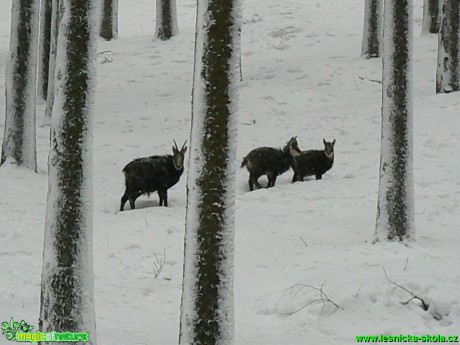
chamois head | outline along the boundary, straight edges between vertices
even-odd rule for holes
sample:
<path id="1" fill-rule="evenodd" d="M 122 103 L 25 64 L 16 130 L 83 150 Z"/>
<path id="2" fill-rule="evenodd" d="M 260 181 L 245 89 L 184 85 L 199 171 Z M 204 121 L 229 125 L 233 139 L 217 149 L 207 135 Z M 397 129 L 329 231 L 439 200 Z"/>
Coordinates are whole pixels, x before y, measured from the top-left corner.
<path id="1" fill-rule="evenodd" d="M 301 151 L 298 146 L 297 138 L 298 137 L 294 136 L 288 142 L 286 146 L 287 150 L 288 148 L 289 154 L 293 157 L 298 156 L 301 152 Z"/>
<path id="2" fill-rule="evenodd" d="M 323 137 L 323 142 L 325 149 L 325 151 L 324 151 L 327 157 L 331 159 L 334 157 L 334 146 L 336 141 L 335 139 L 331 142 L 327 142 Z"/>
<path id="3" fill-rule="evenodd" d="M 183 169 L 184 163 L 185 152 L 187 151 L 186 140 L 184 143 L 181 149 L 179 150 L 176 142 L 173 139 L 174 145 L 172 148 L 173 152 L 173 163 L 176 170 L 180 170 Z"/>

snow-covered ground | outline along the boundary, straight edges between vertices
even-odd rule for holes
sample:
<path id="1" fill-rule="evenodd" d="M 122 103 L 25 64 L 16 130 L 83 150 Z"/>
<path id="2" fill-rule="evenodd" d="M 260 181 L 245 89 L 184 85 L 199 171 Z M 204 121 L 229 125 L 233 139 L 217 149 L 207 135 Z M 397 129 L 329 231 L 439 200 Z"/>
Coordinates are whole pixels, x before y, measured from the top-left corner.
<path id="1" fill-rule="evenodd" d="M 334 167 L 319 181 L 291 184 L 292 171 L 280 176 L 274 189 L 248 192 L 246 169 L 238 169 L 237 178 L 235 276 L 235 345 L 355 344 L 355 334 L 460 335 L 460 204 L 460 143 L 460 94 L 434 95 L 437 42 L 435 35 L 421 37 L 422 0 L 415 3 L 414 86 L 416 241 L 407 246 L 396 243 L 372 244 L 375 224 L 379 165 L 381 86 L 381 61 L 360 59 L 363 17 L 363 0 L 302 1 L 298 0 L 245 0 L 242 55 L 244 81 L 240 89 L 238 159 L 257 146 L 281 146 L 295 134 L 302 149 L 322 148 L 322 139 L 337 139 Z M 194 0 L 177 0 L 179 35 L 167 42 L 153 40 L 155 12 L 154 0 L 128 0 L 119 2 L 119 40 L 99 43 L 98 81 L 94 141 L 94 254 L 98 344 L 162 345 L 177 344 L 182 273 L 185 207 L 185 176 L 169 192 L 170 208 L 158 207 L 158 195 L 139 198 L 136 210 L 117 213 L 124 188 L 121 168 L 133 158 L 155 154 L 170 153 L 173 139 L 180 145 L 189 138 L 190 127 L 195 8 Z M 23 319 L 37 328 L 47 182 L 48 127 L 37 128 L 38 174 L 7 166 L 0 167 L 0 264 L 0 320 Z M 0 140 L 4 133 L 4 70 L 9 41 L 10 1 L 0 2 Z M 431 304 L 427 312 L 414 300 L 404 305 L 412 296 L 386 279 L 383 268 L 391 279 Z M 167 260 L 158 278 L 154 277 L 156 258 Z M 320 302 L 320 293 L 307 285 L 323 289 L 332 302 Z M 44 103 L 37 108 L 38 125 L 43 117 Z"/>

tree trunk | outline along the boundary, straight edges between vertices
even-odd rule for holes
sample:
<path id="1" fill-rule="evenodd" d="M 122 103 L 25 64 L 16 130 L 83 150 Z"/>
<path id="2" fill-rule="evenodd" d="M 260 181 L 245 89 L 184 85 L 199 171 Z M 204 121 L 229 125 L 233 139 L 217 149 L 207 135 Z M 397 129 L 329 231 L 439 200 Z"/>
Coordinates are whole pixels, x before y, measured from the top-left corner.
<path id="1" fill-rule="evenodd" d="M 100 19 L 100 24 L 99 35 L 106 40 L 109 41 L 118 37 L 118 0 L 101 0 Z"/>
<path id="2" fill-rule="evenodd" d="M 191 155 L 189 161 L 189 173 L 187 187 L 187 202 L 184 271 L 179 344 L 209 345 L 233 343 L 233 272 L 235 183 L 237 120 L 237 87 L 239 75 L 239 62 L 241 14 L 241 1 L 199 0 L 197 12 L 194 76 L 192 106 Z"/>
<path id="3" fill-rule="evenodd" d="M 50 34 L 50 47 L 49 66 L 47 94 L 47 98 L 45 114 L 43 122 L 44 125 L 51 125 L 51 117 L 53 106 L 55 92 L 54 87 L 56 75 L 55 77 L 55 73 L 56 55 L 57 44 L 58 30 L 60 18 L 59 11 L 59 2 L 63 0 L 52 0 L 52 12 Z"/>
<path id="4" fill-rule="evenodd" d="M 365 0 L 364 25 L 363 33 L 362 50 L 361 55 L 367 58 L 376 58 L 381 56 L 381 44 L 383 36 L 382 27 L 382 9 L 383 5 L 382 0 Z"/>
<path id="5" fill-rule="evenodd" d="M 459 48 L 460 40 L 459 14 L 460 0 L 445 0 L 442 12 L 442 20 L 441 27 L 438 39 L 438 57 L 436 79 L 436 93 L 448 93 L 454 91 L 458 91 L 460 87 Z"/>
<path id="6" fill-rule="evenodd" d="M 6 79 L 6 104 L 5 125 L 0 166 L 8 159 L 18 165 L 37 171 L 35 130 L 36 116 L 35 104 L 36 100 L 36 85 L 38 30 L 39 0 L 14 0 L 12 4 L 11 31 L 9 53 L 7 62 Z"/>
<path id="7" fill-rule="evenodd" d="M 92 135 L 96 78 L 97 18 L 96 0 L 81 0 L 77 1 L 61 0 L 60 5 L 61 18 L 58 33 L 56 63 L 56 89 L 51 128 L 51 144 L 49 156 L 48 189 L 41 289 L 39 329 L 44 332 L 53 331 L 89 332 L 89 342 L 78 342 L 78 344 L 97 344 L 96 338 L 92 250 L 93 209 L 92 200 Z"/>
<path id="8" fill-rule="evenodd" d="M 41 99 L 46 100 L 47 96 L 48 86 L 49 66 L 50 50 L 51 31 L 52 9 L 52 0 L 41 0 L 40 19 L 39 46 L 38 72 L 37 89 L 37 93 Z"/>
<path id="9" fill-rule="evenodd" d="M 173 36 L 177 35 L 178 31 L 177 21 L 176 4 L 176 0 L 156 0 L 156 31 L 155 36 L 163 40 L 168 40 Z"/>
<path id="10" fill-rule="evenodd" d="M 412 27 L 413 9 L 412 0 L 387 0 L 385 4 L 384 22 L 383 75 L 382 91 L 383 95 L 382 120 L 378 209 L 376 228 L 376 241 L 393 240 L 403 241 L 414 237 L 414 202 L 413 179 L 413 124 L 412 101 L 412 48 L 413 32 Z"/>
<path id="11" fill-rule="evenodd" d="M 440 16 L 443 0 L 424 0 L 423 11 L 422 34 L 432 33 L 438 33 L 440 28 Z"/>

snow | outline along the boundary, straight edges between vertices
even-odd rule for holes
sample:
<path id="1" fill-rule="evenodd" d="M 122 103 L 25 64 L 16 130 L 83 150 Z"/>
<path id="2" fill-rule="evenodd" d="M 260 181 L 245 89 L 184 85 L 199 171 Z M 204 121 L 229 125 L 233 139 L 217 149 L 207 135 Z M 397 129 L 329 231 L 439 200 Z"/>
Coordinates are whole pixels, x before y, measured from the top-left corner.
<path id="1" fill-rule="evenodd" d="M 355 344 L 355 334 L 460 334 L 459 224 L 460 206 L 460 154 L 459 94 L 435 95 L 437 35 L 421 35 L 422 4 L 414 1 L 414 143 L 415 241 L 406 246 L 396 243 L 372 243 L 375 228 L 379 166 L 381 83 L 381 59 L 361 59 L 363 1 L 354 0 L 318 2 L 246 0 L 243 5 L 243 80 L 239 93 L 239 121 L 237 153 L 235 259 L 235 345 Z M 189 139 L 194 36 L 195 0 L 177 0 L 179 35 L 168 41 L 154 40 L 155 2 L 144 0 L 119 2 L 119 39 L 111 42 L 99 41 L 99 58 L 94 140 L 94 262 L 98 344 L 166 345 L 178 342 L 183 258 L 186 171 L 178 184 L 169 190 L 170 207 L 158 207 L 158 196 L 138 198 L 136 210 L 116 213 L 124 190 L 121 168 L 135 157 L 170 153 L 172 138 L 179 142 Z M 48 128 L 37 128 L 38 174 L 8 165 L 0 167 L 0 219 L 1 257 L 0 306 L 2 322 L 12 317 L 37 327 L 47 184 Z M 292 170 L 279 177 L 275 188 L 248 192 L 247 171 L 238 167 L 243 156 L 257 146 L 281 146 L 295 134 L 302 149 L 321 149 L 323 139 L 336 138 L 334 167 L 320 180 L 291 184 Z M 0 7 L 0 109 L 4 109 L 4 72 L 9 40 L 10 2 L 1 2 Z M 411 296 L 384 278 L 383 266 L 389 278 L 430 303 L 429 311 L 422 310 L 415 300 L 403 305 Z M 166 262 L 158 278 L 154 279 L 154 254 L 166 252 Z M 322 287 L 325 293 L 340 309 L 329 303 L 306 305 L 319 299 L 319 291 L 304 286 Z M 44 104 L 37 109 L 38 121 L 44 112 Z M 0 111 L 0 126 L 4 125 L 4 112 Z"/>

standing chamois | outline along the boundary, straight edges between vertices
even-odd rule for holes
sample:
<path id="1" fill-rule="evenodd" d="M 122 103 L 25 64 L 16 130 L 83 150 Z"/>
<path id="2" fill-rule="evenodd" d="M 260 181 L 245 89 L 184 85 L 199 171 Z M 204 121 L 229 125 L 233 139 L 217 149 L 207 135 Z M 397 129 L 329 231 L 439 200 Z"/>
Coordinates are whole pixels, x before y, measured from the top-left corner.
<path id="1" fill-rule="evenodd" d="M 325 147 L 324 150 L 309 150 L 305 151 L 295 150 L 291 150 L 291 154 L 293 158 L 294 162 L 293 166 L 294 174 L 292 181 L 293 183 L 297 181 L 303 181 L 304 177 L 314 175 L 317 180 L 322 179 L 322 175 L 329 170 L 330 170 L 333 165 L 334 159 L 334 146 L 336 141 L 335 139 L 331 142 L 327 142 L 323 138 L 323 143 Z"/>
<path id="2" fill-rule="evenodd" d="M 123 211 L 125 203 L 129 200 L 131 209 L 135 209 L 135 200 L 143 194 L 151 195 L 150 193 L 157 191 L 159 196 L 159 205 L 168 207 L 167 190 L 176 184 L 179 180 L 184 170 L 184 158 L 187 148 L 184 143 L 181 149 L 179 150 L 174 140 L 173 155 L 153 156 L 135 159 L 126 165 L 122 171 L 125 177 L 126 189 L 124 194 L 121 199 L 120 211 Z"/>
<path id="3" fill-rule="evenodd" d="M 293 164 L 293 157 L 292 150 L 300 155 L 300 151 L 298 148 L 296 137 L 292 137 L 288 142 L 283 149 L 268 147 L 263 147 L 257 148 L 248 153 L 242 162 L 241 167 L 247 166 L 246 167 L 250 174 L 248 183 L 250 191 L 252 191 L 254 185 L 258 188 L 262 188 L 258 181 L 258 178 L 263 175 L 267 175 L 268 181 L 267 188 L 273 187 L 275 184 L 277 176 L 287 171 Z"/>

